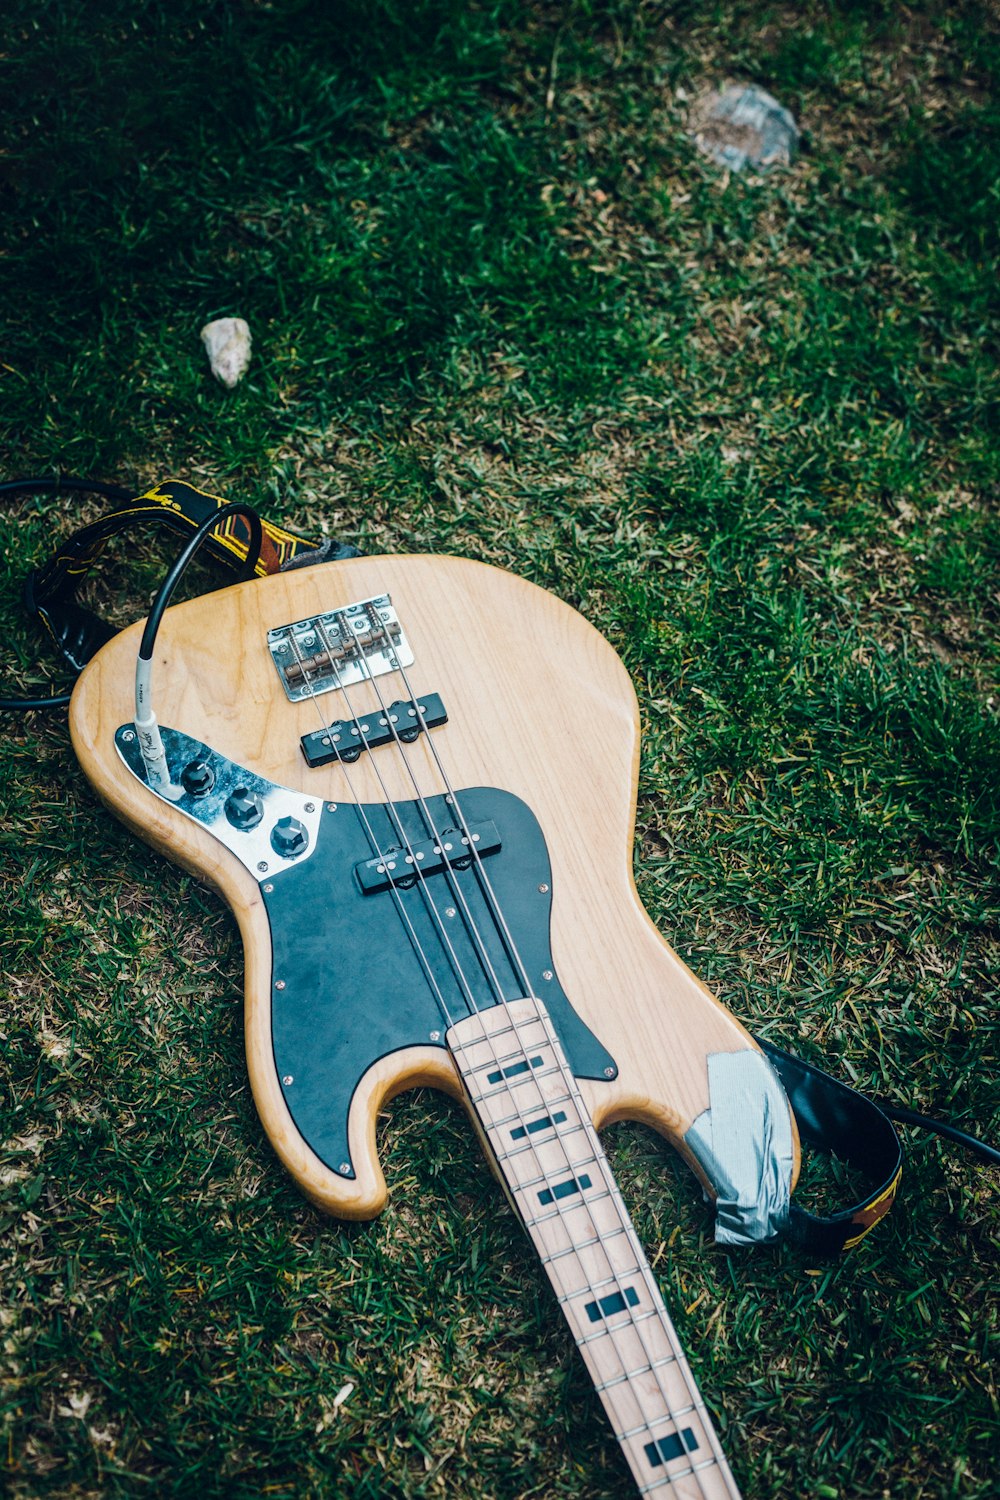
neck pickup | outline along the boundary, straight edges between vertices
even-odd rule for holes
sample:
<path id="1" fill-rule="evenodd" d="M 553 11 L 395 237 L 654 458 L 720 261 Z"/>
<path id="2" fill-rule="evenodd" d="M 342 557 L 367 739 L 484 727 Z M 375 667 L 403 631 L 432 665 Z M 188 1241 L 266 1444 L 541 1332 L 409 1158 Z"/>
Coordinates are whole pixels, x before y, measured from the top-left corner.
<path id="1" fill-rule="evenodd" d="M 349 763 L 357 760 L 362 752 L 399 740 L 409 742 L 416 739 L 422 731 L 446 723 L 448 717 L 440 696 L 434 693 L 422 695 L 416 700 L 398 700 L 383 711 L 377 711 L 347 720 L 336 721 L 327 728 L 301 736 L 302 753 L 310 767 L 319 767 L 336 760 Z"/>

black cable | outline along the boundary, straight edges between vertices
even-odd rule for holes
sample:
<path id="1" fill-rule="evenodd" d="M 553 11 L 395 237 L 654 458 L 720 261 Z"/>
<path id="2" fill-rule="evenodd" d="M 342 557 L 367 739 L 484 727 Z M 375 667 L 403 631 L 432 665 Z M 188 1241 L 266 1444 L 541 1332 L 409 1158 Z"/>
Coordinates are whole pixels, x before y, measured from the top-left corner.
<path id="1" fill-rule="evenodd" d="M 134 498 L 134 492 L 121 486 L 74 476 L 44 476 L 0 482 L 0 496 L 21 491 L 38 492 L 64 490 L 101 495 L 102 497 L 118 501 L 127 501 Z"/>
<path id="2" fill-rule="evenodd" d="M 156 636 L 163 614 L 176 587 L 194 556 L 206 538 L 225 517 L 231 514 L 240 514 L 247 520 L 250 532 L 250 542 L 242 582 L 254 577 L 263 539 L 263 530 L 260 516 L 253 508 L 243 502 L 234 502 L 221 507 L 201 524 L 187 543 L 161 584 L 146 621 L 139 650 L 140 659 L 151 660 Z"/>
<path id="3" fill-rule="evenodd" d="M 875 1101 L 885 1114 L 897 1122 L 931 1131 L 967 1149 L 985 1161 L 994 1165 L 1000 1165 L 1000 1150 L 956 1127 L 879 1099 Z"/>
<path id="4" fill-rule="evenodd" d="M 64 707 L 68 705 L 72 694 L 66 693 L 47 697 L 32 697 L 20 699 L 8 698 L 0 698 L 0 711 L 13 711 L 20 710 L 27 711 L 43 709 L 51 707 Z"/>
<path id="5" fill-rule="evenodd" d="M 62 490 L 97 495 L 116 501 L 127 501 L 133 498 L 133 492 L 121 486 L 76 476 L 46 475 L 0 482 L 0 496 L 23 492 L 34 493 L 58 491 Z M 0 712 L 29 711 L 68 706 L 72 694 L 66 693 L 48 697 L 0 698 Z"/>
<path id="6" fill-rule="evenodd" d="M 173 566 L 162 584 L 149 617 L 143 639 L 145 646 L 152 621 L 152 636 L 149 641 L 149 652 L 163 612 L 186 567 L 204 539 L 227 514 L 240 513 L 247 520 L 250 532 L 250 545 L 243 575 L 244 581 L 254 576 L 262 544 L 262 525 L 257 512 L 245 505 L 234 503 L 220 508 L 201 525 Z M 121 486 L 76 476 L 48 475 L 0 482 L 0 497 L 19 492 L 49 492 L 68 491 L 98 495 L 117 502 L 126 502 L 134 498 L 134 492 Z M 66 693 L 48 697 L 0 698 L 0 712 L 29 711 L 68 706 L 72 694 Z"/>

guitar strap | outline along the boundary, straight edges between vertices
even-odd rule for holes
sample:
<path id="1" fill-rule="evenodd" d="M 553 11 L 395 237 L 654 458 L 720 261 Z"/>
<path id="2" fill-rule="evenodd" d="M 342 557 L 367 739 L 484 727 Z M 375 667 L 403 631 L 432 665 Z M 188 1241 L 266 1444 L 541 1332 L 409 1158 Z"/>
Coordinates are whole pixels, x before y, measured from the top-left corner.
<path id="1" fill-rule="evenodd" d="M 28 612 L 39 620 L 69 664 L 78 672 L 116 632 L 114 628 L 76 600 L 77 591 L 102 555 L 109 539 L 123 532 L 131 532 L 148 523 L 156 523 L 187 536 L 227 501 L 179 481 L 168 480 L 117 507 L 64 540 L 47 563 L 29 573 L 23 593 Z M 262 518 L 263 539 L 255 570 L 259 577 L 301 563 L 356 556 L 358 549 L 328 540 L 318 543 L 298 536 Z M 231 515 L 206 539 L 206 549 L 228 568 L 239 573 L 247 562 L 250 533 L 243 516 Z"/>
<path id="2" fill-rule="evenodd" d="M 757 1041 L 777 1072 L 795 1116 L 802 1140 L 808 1145 L 834 1155 L 866 1180 L 869 1189 L 860 1201 L 827 1216 L 813 1214 L 791 1202 L 786 1235 L 808 1255 L 830 1256 L 855 1247 L 892 1207 L 902 1173 L 902 1147 L 891 1119 L 875 1102 L 811 1064 L 757 1036 Z"/>
<path id="3" fill-rule="evenodd" d="M 805 1143 L 836 1155 L 866 1179 L 871 1188 L 861 1200 L 828 1216 L 817 1216 L 791 1204 L 786 1235 L 808 1255 L 832 1255 L 857 1245 L 892 1205 L 901 1175 L 902 1155 L 898 1137 L 888 1116 L 871 1100 L 812 1065 L 758 1038 L 759 1044 L 780 1077 Z M 28 576 L 23 593 L 28 611 L 40 621 L 65 659 L 78 672 L 116 632 L 110 624 L 77 601 L 76 593 L 101 557 L 110 538 L 153 522 L 184 535 L 191 533 L 227 501 L 176 480 L 166 480 L 139 497 L 118 504 L 109 513 L 63 540 L 51 558 Z M 262 519 L 263 541 L 255 569 L 257 575 L 360 555 L 358 548 L 329 539 L 317 544 Z M 205 541 L 208 549 L 230 572 L 243 573 L 249 553 L 249 529 L 243 517 L 233 514 Z"/>

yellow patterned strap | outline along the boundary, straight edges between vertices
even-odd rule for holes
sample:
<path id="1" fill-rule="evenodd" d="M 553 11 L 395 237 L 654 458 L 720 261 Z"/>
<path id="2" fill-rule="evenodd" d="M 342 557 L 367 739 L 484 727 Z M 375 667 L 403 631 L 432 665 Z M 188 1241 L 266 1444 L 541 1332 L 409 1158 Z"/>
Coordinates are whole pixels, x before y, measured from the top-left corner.
<path id="1" fill-rule="evenodd" d="M 793 1110 L 802 1138 L 808 1144 L 833 1153 L 864 1176 L 872 1187 L 860 1201 L 828 1216 L 815 1215 L 792 1203 L 788 1229 L 789 1237 L 809 1253 L 827 1256 L 855 1247 L 891 1209 L 902 1174 L 902 1149 L 892 1121 L 876 1103 L 812 1065 L 758 1038 L 760 1045 L 776 1069 Z"/>
<path id="2" fill-rule="evenodd" d="M 902 1174 L 902 1165 L 885 1188 L 856 1209 L 852 1215 L 851 1221 L 857 1232 L 844 1240 L 843 1249 L 850 1249 L 859 1244 L 876 1224 L 888 1213 L 894 1202 Z"/>
<path id="3" fill-rule="evenodd" d="M 183 481 L 167 480 L 157 485 L 133 502 L 129 509 L 132 515 L 159 515 L 180 530 L 194 530 L 215 510 L 228 503 L 226 499 L 199 490 Z M 300 537 L 262 518 L 263 544 L 255 569 L 258 576 L 278 571 L 296 555 L 317 550 L 317 543 Z M 231 514 L 205 543 L 222 561 L 238 569 L 246 562 L 249 542 L 246 522 L 242 517 Z"/>
<path id="4" fill-rule="evenodd" d="M 179 480 L 166 480 L 62 541 L 50 560 L 30 575 L 25 586 L 25 600 L 30 612 L 36 614 L 61 652 L 77 671 L 115 633 L 112 627 L 75 601 L 75 593 L 81 581 L 94 568 L 110 538 L 148 522 L 160 523 L 183 535 L 192 533 L 214 512 L 228 501 Z M 356 548 L 323 545 L 299 536 L 262 518 L 263 542 L 254 572 L 262 576 L 316 555 L 317 560 L 356 555 Z M 245 519 L 231 514 L 205 542 L 206 549 L 234 573 L 242 573 L 248 559 L 249 533 Z"/>

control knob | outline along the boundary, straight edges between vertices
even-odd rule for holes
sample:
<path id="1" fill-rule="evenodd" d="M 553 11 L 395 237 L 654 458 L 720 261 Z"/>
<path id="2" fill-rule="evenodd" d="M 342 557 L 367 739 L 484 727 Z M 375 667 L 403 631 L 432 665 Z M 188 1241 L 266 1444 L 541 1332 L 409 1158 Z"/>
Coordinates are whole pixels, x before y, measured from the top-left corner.
<path id="1" fill-rule="evenodd" d="M 225 813 L 228 820 L 235 828 L 246 831 L 256 827 L 263 818 L 263 802 L 259 795 L 249 791 L 245 786 L 237 786 L 225 801 Z"/>
<path id="2" fill-rule="evenodd" d="M 271 830 L 271 848 L 284 859 L 295 859 L 309 847 L 309 834 L 304 823 L 299 823 L 297 817 L 279 817 Z"/>
<path id="3" fill-rule="evenodd" d="M 215 783 L 215 773 L 209 762 L 196 760 L 187 764 L 184 768 L 181 775 L 181 781 L 184 788 L 191 796 L 200 797 L 207 795 L 212 789 Z"/>
<path id="4" fill-rule="evenodd" d="M 284 816 L 278 819 L 271 831 L 270 842 L 276 853 L 285 859 L 293 859 L 301 855 L 308 846 L 309 836 L 306 828 L 299 820 L 291 816 Z"/>

